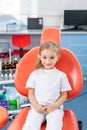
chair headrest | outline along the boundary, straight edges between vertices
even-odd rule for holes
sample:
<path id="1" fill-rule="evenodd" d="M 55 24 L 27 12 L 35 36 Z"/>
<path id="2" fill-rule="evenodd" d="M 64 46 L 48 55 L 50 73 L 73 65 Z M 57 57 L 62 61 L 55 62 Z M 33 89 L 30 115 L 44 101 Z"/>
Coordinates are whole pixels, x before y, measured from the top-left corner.
<path id="1" fill-rule="evenodd" d="M 41 38 L 40 42 L 41 44 L 48 41 L 52 41 L 58 43 L 56 44 L 60 44 L 60 30 L 57 28 L 44 28 L 42 32 Z"/>

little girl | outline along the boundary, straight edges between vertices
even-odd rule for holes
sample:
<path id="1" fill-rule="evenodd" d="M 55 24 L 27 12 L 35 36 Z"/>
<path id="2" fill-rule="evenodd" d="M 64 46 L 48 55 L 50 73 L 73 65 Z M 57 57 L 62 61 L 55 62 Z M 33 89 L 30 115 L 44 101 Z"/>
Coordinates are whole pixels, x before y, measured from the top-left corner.
<path id="1" fill-rule="evenodd" d="M 28 93 L 28 97 L 32 107 L 28 114 L 24 125 L 22 130 L 39 130 L 41 129 L 41 125 L 45 119 L 47 123 L 46 126 L 46 130 L 62 130 L 63 122 L 63 114 L 64 116 L 63 107 L 63 103 L 66 101 L 67 97 L 67 91 L 70 91 L 71 89 L 69 82 L 65 73 L 59 70 L 55 67 L 55 65 L 58 60 L 60 56 L 60 49 L 58 45 L 54 42 L 49 41 L 42 44 L 41 45 L 39 51 L 39 55 L 36 62 L 35 71 L 32 72 L 29 77 L 27 81 L 26 86 L 29 90 Z"/>

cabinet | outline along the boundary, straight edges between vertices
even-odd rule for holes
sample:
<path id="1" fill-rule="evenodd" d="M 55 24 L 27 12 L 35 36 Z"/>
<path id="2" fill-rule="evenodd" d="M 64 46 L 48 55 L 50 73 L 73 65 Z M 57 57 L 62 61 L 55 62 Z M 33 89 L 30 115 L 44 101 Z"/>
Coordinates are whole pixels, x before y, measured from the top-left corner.
<path id="1" fill-rule="evenodd" d="M 64 47 L 70 49 L 76 56 L 80 63 L 83 73 L 84 79 L 87 79 L 87 33 L 85 32 L 80 33 L 82 32 L 71 32 L 73 33 L 69 32 L 70 33 L 66 32 L 68 33 L 62 33 L 61 36 L 61 47 Z"/>

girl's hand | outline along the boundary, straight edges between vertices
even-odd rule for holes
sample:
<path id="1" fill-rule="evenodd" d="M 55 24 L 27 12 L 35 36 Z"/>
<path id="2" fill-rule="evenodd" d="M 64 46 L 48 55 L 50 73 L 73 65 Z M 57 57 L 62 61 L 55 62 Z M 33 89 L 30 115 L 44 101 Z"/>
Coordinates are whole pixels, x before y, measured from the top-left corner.
<path id="1" fill-rule="evenodd" d="M 45 109 L 44 105 L 38 104 L 35 106 L 35 110 L 40 113 L 44 112 L 45 110 Z"/>
<path id="2" fill-rule="evenodd" d="M 56 109 L 54 105 L 55 104 L 49 104 L 45 106 L 45 111 L 49 113 L 50 112 L 54 111 Z"/>

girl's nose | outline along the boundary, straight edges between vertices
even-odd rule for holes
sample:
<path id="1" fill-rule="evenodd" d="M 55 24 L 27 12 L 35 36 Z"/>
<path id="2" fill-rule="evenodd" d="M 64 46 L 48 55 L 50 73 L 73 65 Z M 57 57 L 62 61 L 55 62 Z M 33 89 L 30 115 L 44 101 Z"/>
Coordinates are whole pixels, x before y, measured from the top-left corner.
<path id="1" fill-rule="evenodd" d="M 45 61 L 48 63 L 51 61 L 48 59 Z"/>

